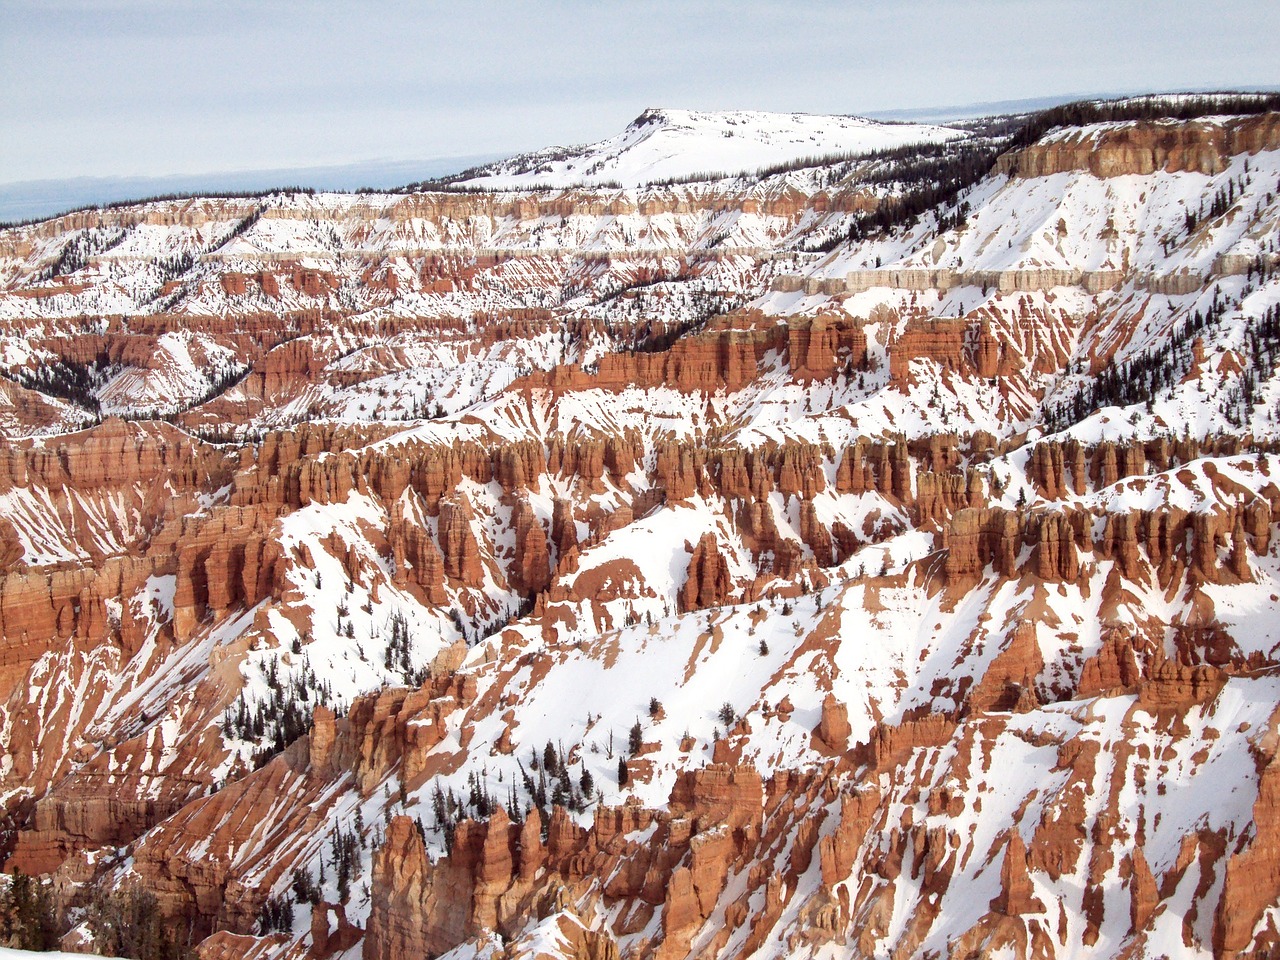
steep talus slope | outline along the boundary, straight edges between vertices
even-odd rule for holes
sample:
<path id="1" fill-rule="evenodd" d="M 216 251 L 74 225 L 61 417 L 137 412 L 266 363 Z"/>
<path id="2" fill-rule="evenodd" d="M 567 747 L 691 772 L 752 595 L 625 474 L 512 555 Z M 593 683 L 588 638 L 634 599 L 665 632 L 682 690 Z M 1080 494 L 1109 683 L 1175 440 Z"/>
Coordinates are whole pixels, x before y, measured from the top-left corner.
<path id="1" fill-rule="evenodd" d="M 944 147 L 726 182 L 655 188 L 172 201 L 66 217 L 0 233 L 5 453 L 0 460 L 0 781 L 9 867 L 55 876 L 63 902 L 83 905 L 92 889 L 148 889 L 210 957 L 920 957 L 1268 957 L 1280 949 L 1280 852 L 1275 841 L 1280 493 L 1280 283 L 1274 278 L 1280 150 L 1274 113 L 1122 122 L 1050 130 L 918 216 L 902 215 Z M 869 237 L 870 215 L 900 218 Z"/>

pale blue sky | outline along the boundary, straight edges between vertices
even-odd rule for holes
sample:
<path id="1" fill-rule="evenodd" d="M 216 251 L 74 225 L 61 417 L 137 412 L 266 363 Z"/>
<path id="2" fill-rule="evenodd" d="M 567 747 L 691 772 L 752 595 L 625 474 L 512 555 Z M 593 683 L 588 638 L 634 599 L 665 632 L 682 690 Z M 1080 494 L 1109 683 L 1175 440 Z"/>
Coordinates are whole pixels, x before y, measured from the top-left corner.
<path id="1" fill-rule="evenodd" d="M 867 2 L 862 3 L 677 0 L 437 3 L 433 2 L 327 3 L 304 0 L 4 0 L 0 5 L 0 182 L 77 177 L 151 176 L 509 153 L 556 143 L 580 143 L 615 133 L 646 106 L 854 113 L 1075 93 L 1275 85 L 1280 5 L 1272 0 L 1232 3 L 1018 0 Z"/>

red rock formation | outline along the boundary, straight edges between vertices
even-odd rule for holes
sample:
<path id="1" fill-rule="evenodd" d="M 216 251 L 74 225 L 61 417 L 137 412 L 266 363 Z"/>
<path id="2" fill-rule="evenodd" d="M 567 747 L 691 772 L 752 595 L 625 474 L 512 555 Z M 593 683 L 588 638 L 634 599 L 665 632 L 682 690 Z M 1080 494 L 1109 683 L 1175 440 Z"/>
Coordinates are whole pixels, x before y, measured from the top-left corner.
<path id="1" fill-rule="evenodd" d="M 500 811 L 486 824 L 461 823 L 449 858 L 430 864 L 413 822 L 404 817 L 393 820 L 385 845 L 375 859 L 374 899 L 364 950 L 367 958 L 401 957 L 425 950 L 441 952 L 481 929 L 516 930 L 532 910 L 544 910 L 564 884 L 594 883 L 598 877 L 609 878 L 604 894 L 610 898 L 638 897 L 652 905 L 664 904 L 664 954 L 672 954 L 709 915 L 724 888 L 731 863 L 738 862 L 758 829 L 764 797 L 761 780 L 752 770 L 713 767 L 683 775 L 672 792 L 672 820 L 635 807 L 599 808 L 591 828 L 580 829 L 558 808 L 553 814 L 545 844 L 541 843 L 536 812 L 518 829 Z M 625 838 L 655 822 L 665 843 L 638 845 Z M 606 937 L 591 949 L 609 949 Z"/>
<path id="2" fill-rule="evenodd" d="M 391 512 L 388 537 L 395 566 L 395 582 L 401 587 L 413 583 L 420 588 L 426 601 L 433 604 L 442 604 L 446 602 L 444 558 L 425 527 L 411 520 L 397 500 Z"/>
<path id="3" fill-rule="evenodd" d="M 823 700 L 819 724 L 815 732 L 816 737 L 832 752 L 842 752 L 848 748 L 852 728 L 849 723 L 847 705 L 837 700 L 833 694 L 828 693 Z"/>
<path id="4" fill-rule="evenodd" d="M 969 698 L 969 707 L 976 712 L 988 710 L 1026 712 L 1040 705 L 1036 690 L 1036 680 L 1044 669 L 1044 661 L 1040 651 L 1035 623 L 1023 620 L 1011 631 L 1007 645 L 993 661 L 984 674 L 974 685 Z"/>
<path id="5" fill-rule="evenodd" d="M 933 360 L 944 369 L 959 372 L 968 366 L 964 346 L 966 321 L 954 319 L 931 319 L 909 322 L 890 350 L 890 381 L 901 388 L 908 384 L 911 360 L 925 358 Z"/>
<path id="6" fill-rule="evenodd" d="M 517 590 L 527 595 L 540 593 L 547 588 L 551 575 L 548 545 L 546 535 L 541 523 L 527 500 L 519 500 L 514 511 L 513 524 L 515 531 L 515 560 L 509 579 Z"/>
<path id="7" fill-rule="evenodd" d="M 1107 693 L 1111 691 L 1135 689 L 1143 678 L 1135 639 L 1119 631 L 1113 631 L 1104 641 L 1098 653 L 1084 662 L 1077 688 L 1078 696 L 1092 696 Z"/>
<path id="8" fill-rule="evenodd" d="M 811 500 L 803 500 L 800 505 L 799 526 L 802 541 L 812 549 L 819 566 L 828 566 L 837 560 L 831 532 L 824 526 L 818 517 L 816 508 Z"/>
<path id="9" fill-rule="evenodd" d="M 439 527 L 439 543 L 444 562 L 445 573 L 448 578 L 469 587 L 482 585 L 484 573 L 480 560 L 479 549 L 473 530 L 474 510 L 465 494 L 458 494 L 456 500 L 440 502 Z"/>
<path id="10" fill-rule="evenodd" d="M 658 475 L 669 501 L 682 501 L 693 497 L 698 491 L 702 474 L 702 456 L 687 445 L 670 443 L 658 446 L 656 457 Z"/>
<path id="11" fill-rule="evenodd" d="M 1027 853 L 1025 844 L 1018 831 L 1013 829 L 1005 846 L 1004 860 L 1001 871 L 1001 891 L 991 903 L 991 907 L 994 911 L 1010 916 L 1044 911 L 1044 905 L 1034 894 L 1034 889 L 1027 870 Z"/>
<path id="12" fill-rule="evenodd" d="M 1070 134 L 1001 156 L 997 164 L 997 171 L 1019 177 L 1039 177 L 1067 171 L 1084 170 L 1096 176 L 1106 178 L 1133 174 L 1146 175 L 1156 171 L 1216 174 L 1225 168 L 1228 158 L 1236 154 L 1276 148 L 1280 143 L 1280 126 L 1274 113 L 1233 119 L 1220 123 L 1207 120 L 1174 124 L 1138 121 Z"/>
<path id="13" fill-rule="evenodd" d="M 988 563 L 993 565 L 997 573 L 1012 575 L 1016 569 L 1016 559 L 1022 538 L 1017 515 L 997 508 L 967 508 L 956 512 L 947 536 L 948 557 L 945 565 L 949 584 L 963 584 L 974 580 Z"/>
<path id="14" fill-rule="evenodd" d="M 1046 581 L 1076 582 L 1080 572 L 1080 563 L 1075 544 L 1075 528 L 1070 517 L 1060 513 L 1052 513 L 1041 515 L 1038 529 L 1035 533 L 1037 541 L 1036 564 L 1037 574 Z"/>
<path id="15" fill-rule="evenodd" d="M 1158 887 L 1141 847 L 1136 847 L 1133 851 L 1130 861 L 1129 887 L 1130 891 L 1130 914 L 1132 929 L 1136 931 L 1143 931 L 1149 922 L 1160 899 Z"/>
<path id="16" fill-rule="evenodd" d="M 1280 816 L 1280 762 L 1277 758 L 1277 731 L 1280 727 L 1280 710 L 1272 714 L 1267 738 L 1263 741 L 1266 754 L 1257 758 L 1260 767 L 1258 794 L 1253 810 L 1255 833 L 1247 847 L 1229 858 L 1226 865 L 1223 893 L 1214 918 L 1213 943 L 1215 953 L 1227 957 L 1263 956 L 1274 951 L 1280 943 L 1274 926 L 1255 937 L 1255 931 L 1264 912 L 1273 905 L 1280 894 Z"/>
<path id="17" fill-rule="evenodd" d="M 344 905 L 322 902 L 312 906 L 311 934 L 312 941 L 311 952 L 318 960 L 352 949 L 363 938 L 363 930 L 349 922 Z M 334 915 L 337 924 L 331 929 L 329 918 L 330 914 Z"/>
<path id="18" fill-rule="evenodd" d="M 785 445 L 778 451 L 777 490 L 786 496 L 796 495 L 809 500 L 825 489 L 825 477 L 822 466 L 825 459 L 824 452 L 816 446 L 795 443 Z"/>
<path id="19" fill-rule="evenodd" d="M 993 332 L 989 323 L 984 321 L 980 326 L 974 360 L 975 373 L 980 377 L 986 379 L 991 379 L 997 376 L 1001 371 L 1001 363 L 1002 345 L 999 339 Z"/>
<path id="20" fill-rule="evenodd" d="M 793 317 L 788 325 L 788 340 L 787 349 L 793 376 L 799 381 L 831 379 L 839 372 L 864 368 L 867 355 L 867 339 L 861 328 L 852 326 L 848 318 L 842 315 L 833 317 L 823 316 L 809 318 Z"/>
<path id="21" fill-rule="evenodd" d="M 574 521 L 572 504 L 566 500 L 558 498 L 554 501 L 552 524 L 552 539 L 556 549 L 557 565 L 572 550 L 576 550 L 578 543 L 576 525 Z"/>
<path id="22" fill-rule="evenodd" d="M 1175 661 L 1156 659 L 1149 664 L 1147 678 L 1140 691 L 1139 703 L 1146 709 L 1152 711 L 1169 711 L 1184 710 L 1192 705 L 1208 702 L 1220 691 L 1226 677 L 1222 671 L 1212 666 L 1186 666 Z"/>
<path id="23" fill-rule="evenodd" d="M 284 934 L 277 934 L 266 937 L 261 937 L 220 931 L 200 942 L 194 954 L 200 960 L 266 960 L 277 955 L 287 945 L 288 939 Z"/>
<path id="24" fill-rule="evenodd" d="M 540 489 L 540 480 L 547 472 L 547 465 L 542 443 L 526 441 L 504 445 L 493 453 L 493 472 L 495 477 L 502 486 L 505 493 L 510 494 L 526 489 L 536 492 Z"/>
<path id="25" fill-rule="evenodd" d="M 679 606 L 682 611 L 687 611 L 722 605 L 726 602 L 732 583 L 727 563 L 721 554 L 714 534 L 706 533 L 693 550 L 685 582 L 679 594 Z"/>

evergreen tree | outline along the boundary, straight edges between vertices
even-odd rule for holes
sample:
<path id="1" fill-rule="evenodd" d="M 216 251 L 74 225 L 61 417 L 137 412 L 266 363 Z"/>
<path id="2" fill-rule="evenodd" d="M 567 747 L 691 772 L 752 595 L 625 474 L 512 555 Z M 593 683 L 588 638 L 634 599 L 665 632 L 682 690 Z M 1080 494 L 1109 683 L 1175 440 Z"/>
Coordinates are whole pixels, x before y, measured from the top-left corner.
<path id="1" fill-rule="evenodd" d="M 189 945 L 180 930 L 166 921 L 159 909 L 157 898 L 148 891 L 135 887 L 122 891 L 98 891 L 85 911 L 85 922 L 92 935 L 95 952 L 110 956 L 133 958 L 133 960 L 176 960 L 190 955 Z"/>
<path id="2" fill-rule="evenodd" d="M 57 926 L 49 889 L 37 879 L 30 877 L 19 870 L 14 873 L 7 887 L 0 896 L 0 941 L 8 946 L 26 950 L 43 951 L 54 949 L 57 945 Z"/>

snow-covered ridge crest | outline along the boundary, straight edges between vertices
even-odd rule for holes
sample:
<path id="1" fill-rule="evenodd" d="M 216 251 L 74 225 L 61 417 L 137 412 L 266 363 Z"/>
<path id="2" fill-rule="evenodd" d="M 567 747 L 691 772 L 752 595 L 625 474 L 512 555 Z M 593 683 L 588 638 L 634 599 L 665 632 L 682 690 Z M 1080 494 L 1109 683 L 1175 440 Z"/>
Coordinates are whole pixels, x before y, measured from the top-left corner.
<path id="1" fill-rule="evenodd" d="M 495 189 L 615 184 L 626 187 L 693 177 L 752 173 L 761 168 L 829 155 L 858 155 L 909 144 L 939 142 L 968 135 L 964 130 L 932 125 L 880 122 L 861 117 L 742 111 L 707 112 L 658 108 L 645 109 L 620 135 L 592 144 L 551 148 L 519 156 L 465 173 L 456 183 Z"/>

